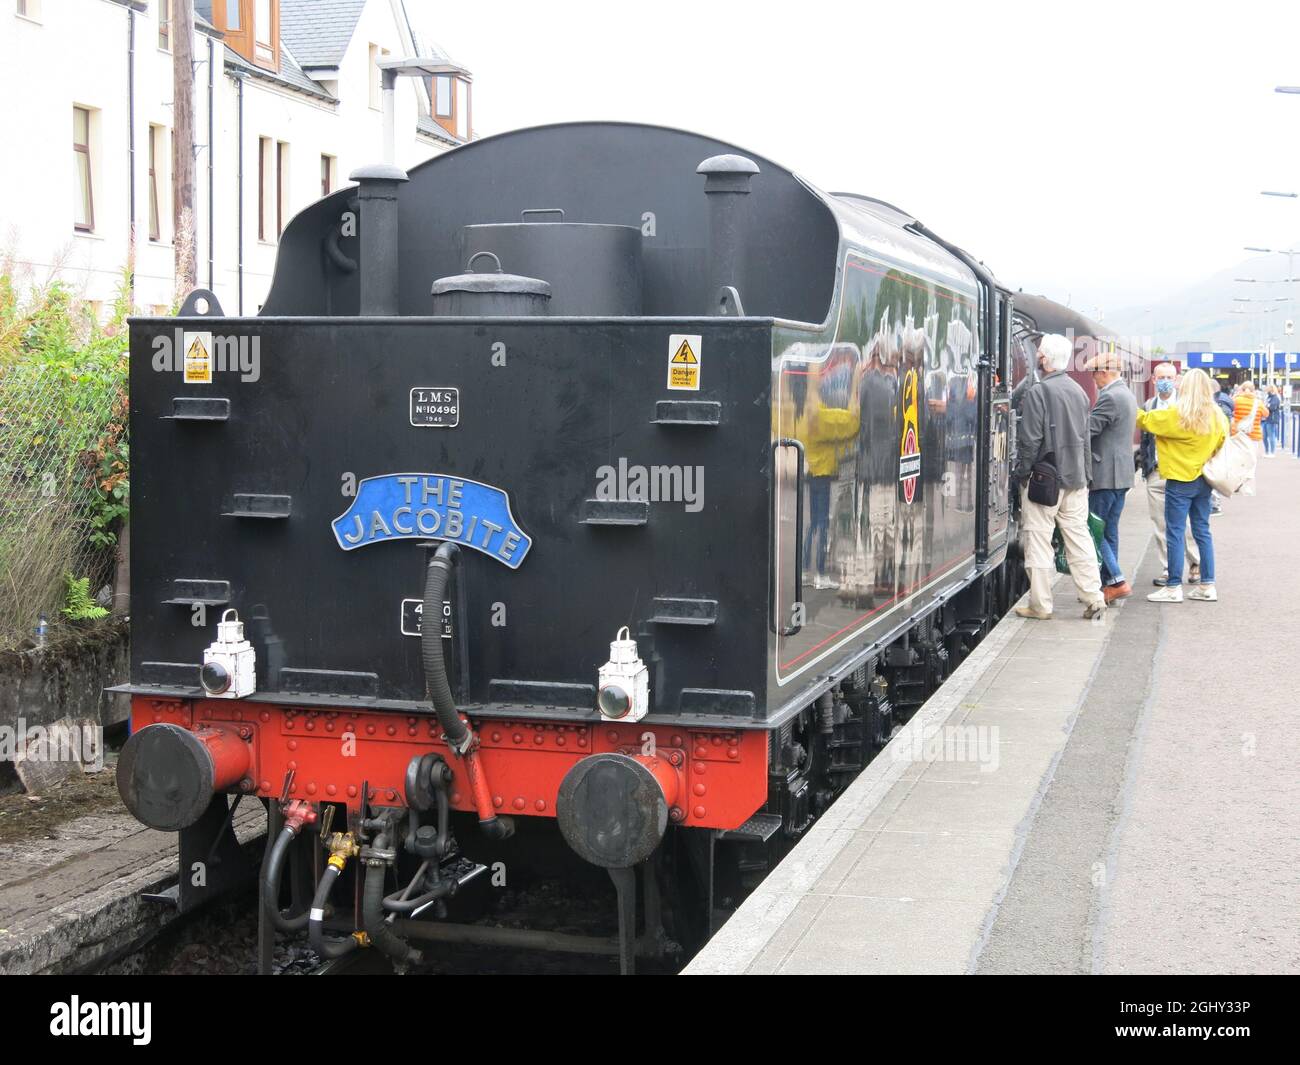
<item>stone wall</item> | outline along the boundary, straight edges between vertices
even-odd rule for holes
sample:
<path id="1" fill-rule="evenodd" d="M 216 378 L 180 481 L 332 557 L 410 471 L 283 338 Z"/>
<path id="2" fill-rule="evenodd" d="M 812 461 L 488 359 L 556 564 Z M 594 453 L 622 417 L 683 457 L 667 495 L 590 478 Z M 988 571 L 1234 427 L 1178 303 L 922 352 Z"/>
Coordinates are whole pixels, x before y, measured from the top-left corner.
<path id="1" fill-rule="evenodd" d="M 129 696 L 108 694 L 103 688 L 126 682 L 129 664 L 128 623 L 122 619 L 114 619 L 82 628 L 68 630 L 52 638 L 45 649 L 0 651 L 0 728 L 19 733 L 63 721 L 96 723 L 106 727 L 126 721 L 129 711 Z M 14 769 L 12 762 L 0 760 L 0 787 L 13 785 Z"/>

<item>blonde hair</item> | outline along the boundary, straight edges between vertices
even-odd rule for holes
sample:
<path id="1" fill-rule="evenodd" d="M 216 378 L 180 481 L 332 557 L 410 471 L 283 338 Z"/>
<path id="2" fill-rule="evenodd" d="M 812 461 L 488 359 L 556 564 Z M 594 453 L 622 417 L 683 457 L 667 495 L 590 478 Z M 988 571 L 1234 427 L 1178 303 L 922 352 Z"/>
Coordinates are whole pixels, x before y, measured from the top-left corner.
<path id="1" fill-rule="evenodd" d="M 1197 435 L 1209 435 L 1216 419 L 1222 417 L 1213 399 L 1213 389 L 1210 377 L 1201 369 L 1190 369 L 1186 374 L 1178 392 L 1176 405 L 1182 427 Z"/>
<path id="2" fill-rule="evenodd" d="M 1253 382 L 1248 379 L 1241 383 L 1240 387 L 1240 391 L 1247 394 L 1253 394 L 1255 391 L 1255 387 Z"/>

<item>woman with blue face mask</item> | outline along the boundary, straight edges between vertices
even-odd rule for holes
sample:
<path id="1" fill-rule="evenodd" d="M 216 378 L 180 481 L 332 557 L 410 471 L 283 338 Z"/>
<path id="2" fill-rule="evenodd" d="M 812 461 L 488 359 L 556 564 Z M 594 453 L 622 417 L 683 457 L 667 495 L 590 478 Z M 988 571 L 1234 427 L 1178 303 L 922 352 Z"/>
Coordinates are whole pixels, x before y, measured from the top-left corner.
<path id="1" fill-rule="evenodd" d="M 1143 431 L 1137 460 L 1145 478 L 1149 513 L 1155 531 L 1160 575 L 1152 582 L 1158 586 L 1164 586 L 1168 562 L 1168 553 L 1165 511 L 1165 480 L 1160 474 L 1157 463 L 1155 439 L 1151 434 Z M 1177 369 L 1173 363 L 1164 362 L 1155 364 L 1153 371 L 1155 394 L 1142 406 L 1145 411 L 1164 409 L 1175 405 Z M 1193 537 L 1184 535 L 1185 548 L 1189 566 L 1188 583 L 1194 584 L 1200 581 L 1200 551 Z"/>

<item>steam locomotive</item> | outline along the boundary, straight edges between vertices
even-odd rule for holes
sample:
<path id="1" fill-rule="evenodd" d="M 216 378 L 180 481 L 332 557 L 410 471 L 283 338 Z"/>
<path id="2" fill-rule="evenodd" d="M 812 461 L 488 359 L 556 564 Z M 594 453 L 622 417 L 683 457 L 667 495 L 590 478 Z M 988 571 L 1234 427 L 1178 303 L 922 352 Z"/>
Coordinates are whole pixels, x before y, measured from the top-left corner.
<path id="1" fill-rule="evenodd" d="M 371 945 L 408 967 L 439 938 L 475 942 L 475 927 L 446 921 L 458 892 L 492 862 L 566 849 L 608 872 L 618 899 L 620 958 L 703 942 L 731 904 L 795 841 L 1020 594 L 1009 471 L 1013 452 L 1012 385 L 1031 372 L 1012 357 L 1036 325 L 979 262 L 897 208 L 862 195 L 823 192 L 780 165 L 695 133 L 637 125 L 589 122 L 523 130 L 473 142 L 414 168 L 362 167 L 349 186 L 305 209 L 285 229 L 270 294 L 258 317 L 224 317 L 211 292 L 194 292 L 177 318 L 131 322 L 132 541 L 131 736 L 118 762 L 121 798 L 142 823 L 179 833 L 182 910 L 221 892 L 241 870 L 231 805 L 249 797 L 266 804 L 270 828 L 260 874 L 264 926 L 308 935 L 325 958 Z"/>

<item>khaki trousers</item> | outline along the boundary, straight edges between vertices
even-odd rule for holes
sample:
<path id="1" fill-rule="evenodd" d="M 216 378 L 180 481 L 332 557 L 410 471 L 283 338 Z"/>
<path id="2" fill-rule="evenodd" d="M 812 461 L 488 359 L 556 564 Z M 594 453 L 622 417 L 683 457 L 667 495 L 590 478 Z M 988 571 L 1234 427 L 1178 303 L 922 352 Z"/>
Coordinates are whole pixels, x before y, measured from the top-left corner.
<path id="1" fill-rule="evenodd" d="M 1088 491 L 1086 487 L 1061 491 L 1056 507 L 1046 507 L 1028 500 L 1027 488 L 1022 488 L 1022 542 L 1026 571 L 1030 582 L 1029 607 L 1037 612 L 1048 614 L 1053 612 L 1052 587 L 1056 575 L 1054 555 L 1051 544 L 1054 527 L 1059 527 L 1064 542 L 1066 559 L 1080 598 L 1087 604 L 1104 601 L 1095 544 L 1088 528 Z"/>
<path id="2" fill-rule="evenodd" d="M 1158 553 L 1159 571 L 1162 576 L 1167 576 L 1168 560 L 1166 519 L 1165 514 L 1165 488 L 1166 480 L 1154 469 L 1146 481 L 1146 491 L 1150 517 L 1154 527 Z M 1185 548 L 1188 564 L 1200 568 L 1200 552 L 1189 532 L 1185 537 Z"/>

